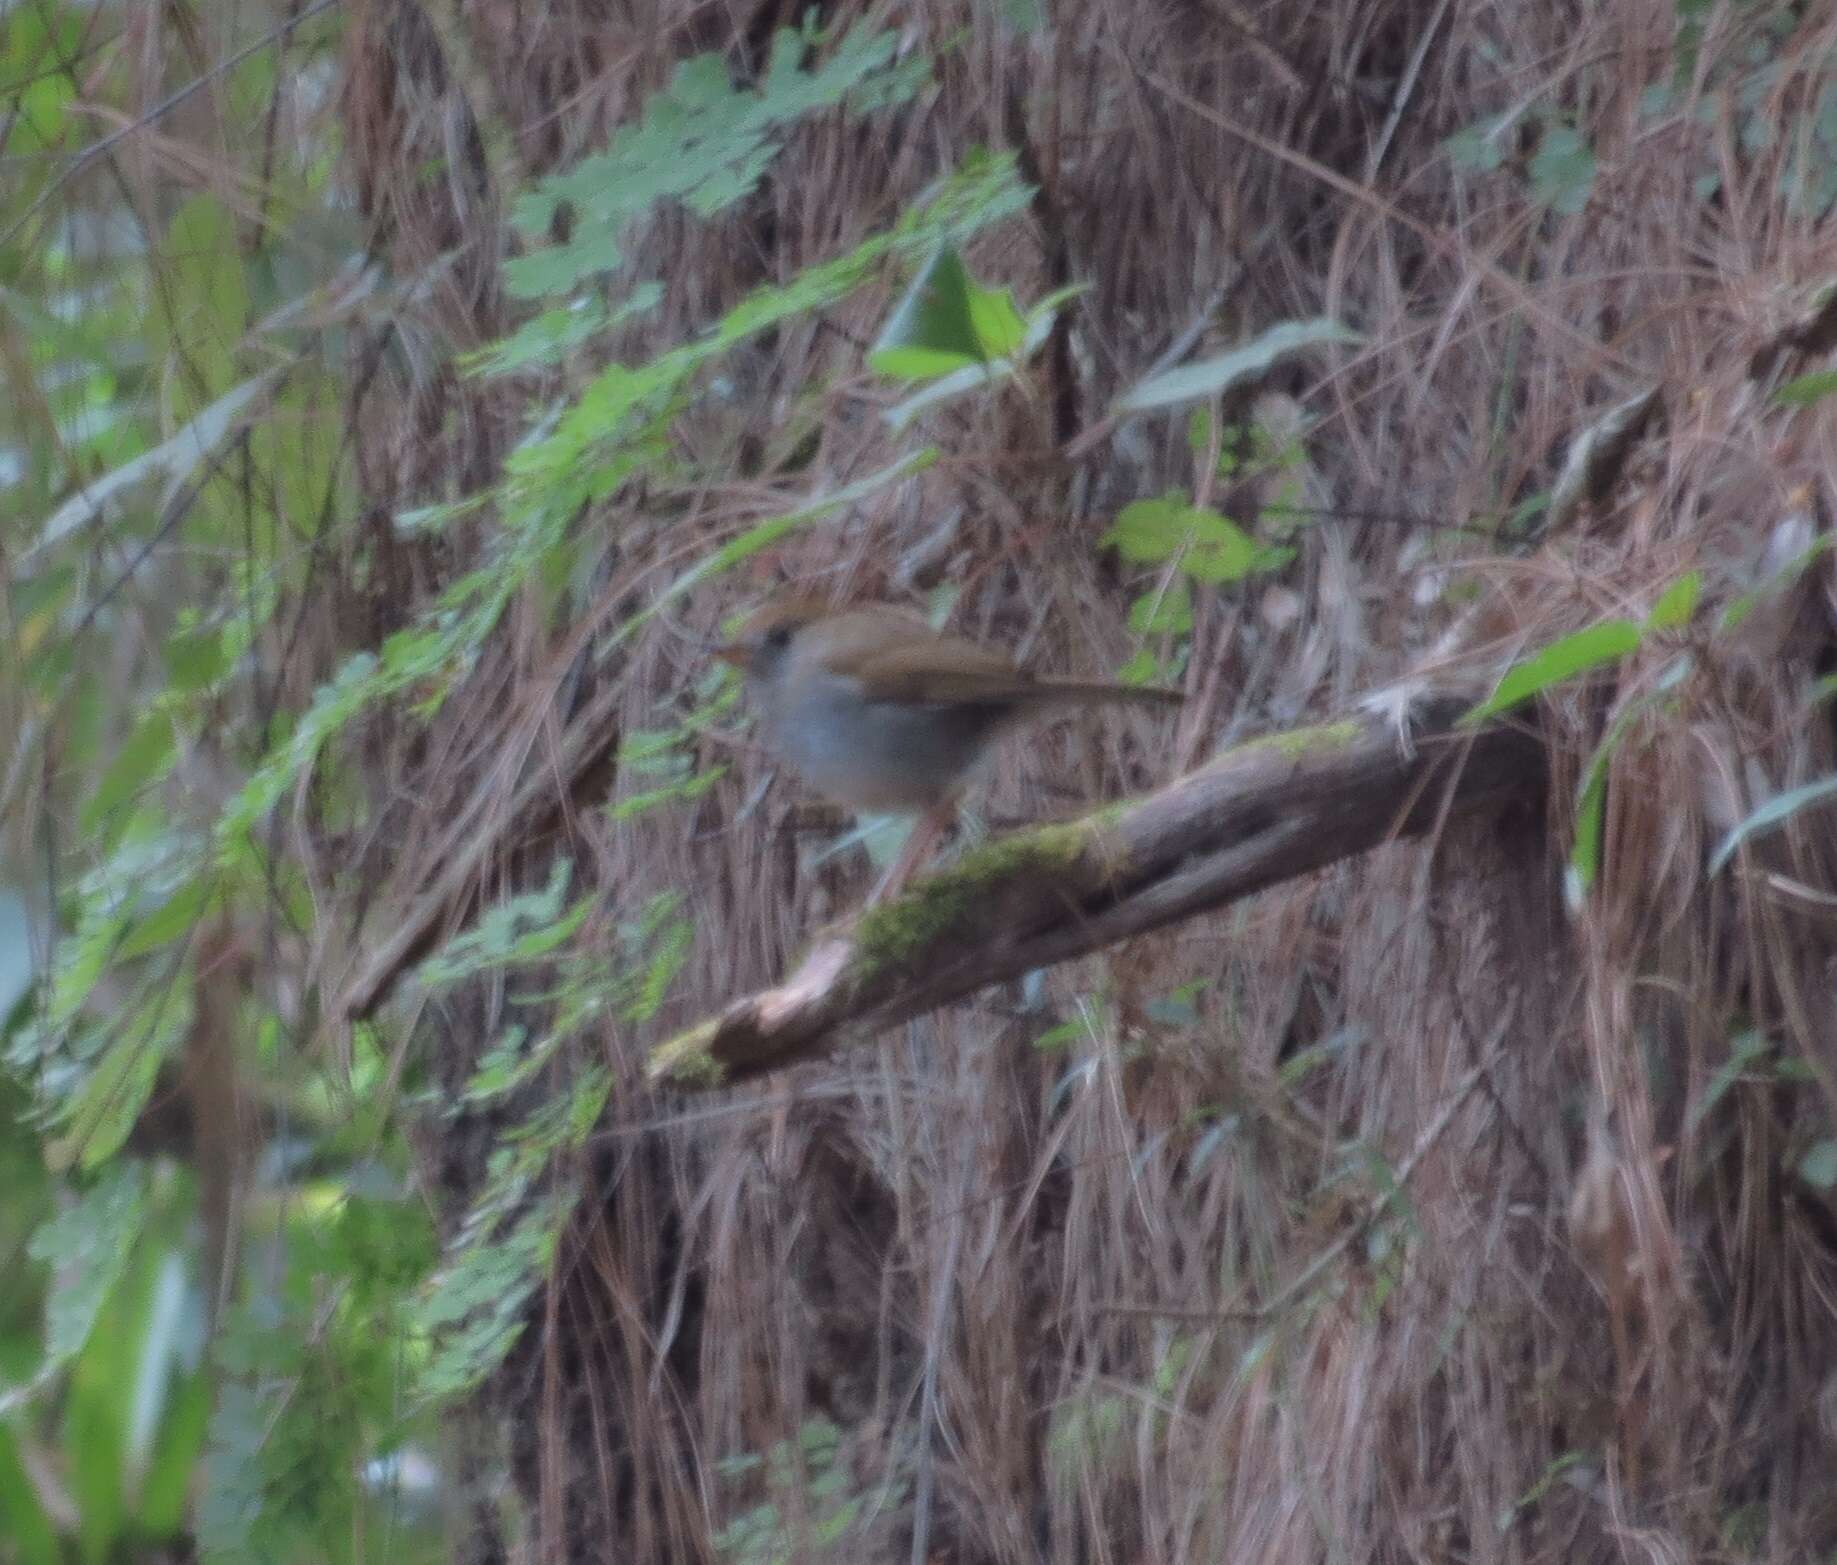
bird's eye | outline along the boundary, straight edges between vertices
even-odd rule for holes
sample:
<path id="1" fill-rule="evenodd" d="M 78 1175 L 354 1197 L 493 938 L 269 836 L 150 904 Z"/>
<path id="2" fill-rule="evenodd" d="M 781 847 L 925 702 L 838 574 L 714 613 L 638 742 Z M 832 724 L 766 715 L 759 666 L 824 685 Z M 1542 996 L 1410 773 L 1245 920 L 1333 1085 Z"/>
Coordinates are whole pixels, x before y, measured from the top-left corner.
<path id="1" fill-rule="evenodd" d="M 787 646 L 792 634 L 792 626 L 788 623 L 779 623 L 767 630 L 762 638 L 765 646 L 774 650 L 781 650 Z"/>

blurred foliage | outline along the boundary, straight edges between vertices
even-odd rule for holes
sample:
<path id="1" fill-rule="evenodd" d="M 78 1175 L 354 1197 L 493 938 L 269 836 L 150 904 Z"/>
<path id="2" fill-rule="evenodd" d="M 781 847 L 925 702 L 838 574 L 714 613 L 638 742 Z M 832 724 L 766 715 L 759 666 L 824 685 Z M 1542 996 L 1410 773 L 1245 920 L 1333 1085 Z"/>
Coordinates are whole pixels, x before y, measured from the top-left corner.
<path id="1" fill-rule="evenodd" d="M 900 1511 L 909 1490 L 910 1453 L 899 1452 L 885 1465 L 887 1477 L 864 1487 L 851 1472 L 841 1432 L 827 1417 L 809 1419 L 798 1431 L 797 1439 L 775 1442 L 764 1454 L 748 1453 L 720 1460 L 717 1469 L 733 1488 L 749 1487 L 762 1497 L 739 1513 L 713 1540 L 719 1554 L 734 1565 L 791 1565 L 798 1561 L 847 1561 L 867 1557 L 863 1535 L 876 1519 Z"/>
<path id="2" fill-rule="evenodd" d="M 273 810 L 311 778 L 316 809 L 355 825 L 345 749 L 358 719 L 384 701 L 435 714 L 527 584 L 540 584 L 560 626 L 579 608 L 582 508 L 641 478 L 660 489 L 697 481 L 669 435 L 733 348 L 942 253 L 1027 200 L 1010 158 L 972 159 L 883 232 L 734 306 L 701 333 L 646 361 L 621 362 L 606 347 L 659 307 L 663 288 L 623 263 L 623 238 L 665 201 L 713 219 L 756 190 L 795 121 L 821 111 L 869 115 L 912 98 L 930 66 L 886 32 L 780 31 L 757 81 L 737 87 L 719 55 L 688 60 L 610 147 L 520 194 L 513 219 L 530 239 L 506 276 L 523 307 L 515 330 L 465 361 L 474 376 L 520 375 L 538 393 L 525 438 L 492 488 L 395 518 L 403 537 L 490 518 L 440 597 L 381 644 L 347 653 L 302 712 L 276 699 L 324 562 L 365 570 L 344 400 L 353 354 L 415 284 L 369 270 L 335 182 L 338 17 L 317 6 L 283 39 L 253 32 L 258 16 L 215 15 L 212 177 L 195 181 L 123 144 L 81 160 L 94 125 L 69 111 L 77 95 L 133 110 L 194 84 L 181 49 L 152 94 L 123 44 L 132 0 L 9 8 L 0 37 L 11 181 L 0 203 L 0 340 L 14 393 L 0 428 L 0 519 L 7 710 L 32 764 L 0 775 L 45 779 L 0 845 L 1 1242 L 24 1280 L 0 1306 L 0 1535 L 20 1561 L 121 1561 L 188 1537 L 205 1560 L 438 1558 L 444 1540 L 440 1404 L 489 1373 L 516 1339 L 569 1213 L 566 1179 L 611 1090 L 603 1068 L 558 1069 L 566 1041 L 595 1019 L 643 1020 L 663 1003 L 692 935 L 671 898 L 632 911 L 590 958 L 571 943 L 590 910 L 560 861 L 546 886 L 489 908 L 424 961 L 416 977 L 428 994 L 490 971 L 539 979 L 522 1021 L 488 1051 L 457 1102 L 440 1102 L 405 1041 L 363 1025 L 341 1057 L 312 1045 L 313 1019 L 273 976 L 275 943 L 312 942 L 321 909 L 269 828 Z M 245 1115 L 270 1127 L 230 1232 L 193 1160 L 199 1126 L 162 1129 L 166 1110 L 222 1111 L 185 1084 L 227 1042 Z M 485 1185 L 441 1254 L 403 1127 L 489 1109 L 502 1118 Z M 894 465 L 759 523 L 683 573 L 664 600 L 930 460 L 921 447 Z M 703 790 L 676 728 L 625 736 L 620 763 L 653 785 L 617 805 L 623 817 L 681 807 Z M 695 725 L 730 704 L 731 689 L 711 683 Z M 218 1284 L 225 1245 L 239 1260 L 232 1288 Z"/>
<path id="3" fill-rule="evenodd" d="M 378 709 L 425 719 L 451 697 L 521 595 L 537 596 L 562 627 L 584 606 L 592 506 L 642 481 L 654 493 L 689 492 L 709 477 L 673 438 L 686 409 L 719 396 L 733 352 L 869 288 L 905 290 L 876 343 L 875 367 L 923 386 L 887 414 L 897 429 L 947 397 L 1001 394 L 1043 345 L 1075 287 L 1026 306 L 969 276 L 961 247 L 1030 199 L 1010 156 L 971 156 L 880 232 L 741 300 L 662 353 L 625 363 L 616 344 L 662 308 L 663 279 L 636 274 L 634 234 L 665 203 L 710 222 L 757 192 L 796 122 L 817 112 L 872 116 L 919 94 L 930 63 L 888 31 L 783 29 L 750 85 L 714 54 L 687 61 L 603 151 L 516 195 L 515 329 L 461 361 L 471 375 L 531 388 L 525 434 L 492 485 L 362 527 L 346 402 L 364 342 L 406 336 L 419 279 L 379 276 L 337 183 L 341 16 L 320 5 L 283 33 L 260 6 L 149 13 L 142 0 L 33 0 L 0 13 L 0 90 L 9 181 L 0 190 L 0 345 L 11 393 L 0 413 L 0 819 L 0 1242 L 13 1286 L 0 1291 L 0 1555 L 26 1563 L 134 1561 L 160 1549 L 224 1560 L 438 1559 L 451 1513 L 441 1406 L 491 1373 L 515 1343 L 569 1218 L 569 1183 L 613 1086 L 566 1048 L 589 1024 L 654 1016 L 682 967 L 693 930 L 672 897 L 627 909 L 591 954 L 573 942 L 593 910 L 560 860 L 544 884 L 491 905 L 424 959 L 415 976 L 425 995 L 485 975 L 529 983 L 454 1102 L 385 1020 L 326 1048 L 309 1005 L 282 980 L 321 934 L 317 888 L 278 840 L 276 812 L 299 796 L 340 829 L 358 828 L 356 729 Z M 1125 670 L 1137 679 L 1180 669 L 1196 589 L 1245 584 L 1289 562 L 1297 449 L 1221 423 L 1220 400 L 1289 354 L 1353 340 L 1337 321 L 1287 322 L 1227 353 L 1152 374 L 1117 402 L 1118 418 L 1198 403 L 1189 434 L 1203 484 L 1125 507 L 1102 542 L 1142 576 L 1132 629 L 1161 643 Z M 908 1456 L 874 1486 L 855 1481 L 831 1426 L 726 1469 L 745 1508 L 719 1541 L 735 1560 L 846 1556 L 857 1529 L 905 1502 Z M 390 634 L 334 640 L 309 701 L 285 696 L 329 561 L 362 580 L 383 540 L 448 535 L 459 570 Z M 1596 198 L 1595 152 L 1555 111 L 1520 104 L 1447 143 L 1460 177 L 1517 177 L 1559 215 Z M 1700 583 L 1685 577 L 1640 620 L 1595 625 L 1512 670 L 1489 706 L 1498 712 L 1691 626 Z M 264 1140 L 227 1232 L 197 1145 L 215 1126 L 185 1076 L 223 1046 Z M 497 1127 L 484 1186 L 441 1243 L 406 1130 L 488 1111 Z M 684 808 L 714 780 L 690 769 L 686 737 L 723 713 L 731 692 L 709 685 L 681 725 L 624 735 L 619 765 L 646 785 L 615 807 L 621 819 Z M 608 644 L 678 595 L 931 460 L 918 445 L 881 471 L 790 505 L 682 569 Z M 1773 134 L 1765 33 L 1707 71 L 1744 142 Z M 1068 1403 L 1051 1436 L 1055 1462 L 1098 1461 L 1124 1438 L 1123 1401 L 1109 1393 Z M 1820 213 L 1837 200 L 1837 97 L 1809 107 L 1791 197 Z M 1575 874 L 1587 882 L 1604 769 L 1630 710 L 1585 776 Z M 1206 497 L 1215 481 L 1273 483 L 1256 514 L 1228 515 Z M 1837 1182 L 1837 1150 L 1817 1138 L 1794 1150 L 1799 1177 L 1822 1190 Z M 157 103 L 203 117 L 97 142 L 98 124 L 130 123 Z M 1691 79 L 1705 6 L 1679 5 L 1678 84 Z M 1764 805 L 1730 838 L 1730 849 L 1830 791 Z M 1731 1065 L 1728 1086 L 1766 1067 L 1759 1043 Z M 1040 26 L 1038 6 L 1007 0 L 1007 26 Z M 1177 1338 L 1163 1366 L 1169 1385 L 1195 1358 Z M 1809 402 L 1832 388 L 1809 376 L 1778 394 Z M 175 1132 L 163 1122 L 177 1102 L 197 1121 Z"/>

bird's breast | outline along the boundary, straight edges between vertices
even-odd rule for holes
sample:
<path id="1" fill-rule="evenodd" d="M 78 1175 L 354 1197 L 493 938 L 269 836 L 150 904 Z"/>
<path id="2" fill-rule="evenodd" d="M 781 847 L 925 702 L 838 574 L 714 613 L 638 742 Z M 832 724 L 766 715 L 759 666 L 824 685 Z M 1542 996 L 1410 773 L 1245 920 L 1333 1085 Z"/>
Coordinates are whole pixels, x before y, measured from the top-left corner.
<path id="1" fill-rule="evenodd" d="M 867 699 L 858 682 L 823 672 L 803 677 L 767 710 L 768 727 L 781 756 L 817 790 L 854 809 L 875 812 L 911 813 L 933 808 L 968 783 L 995 730 L 1009 714 L 1008 706 L 978 706 L 959 703 L 908 703 Z"/>

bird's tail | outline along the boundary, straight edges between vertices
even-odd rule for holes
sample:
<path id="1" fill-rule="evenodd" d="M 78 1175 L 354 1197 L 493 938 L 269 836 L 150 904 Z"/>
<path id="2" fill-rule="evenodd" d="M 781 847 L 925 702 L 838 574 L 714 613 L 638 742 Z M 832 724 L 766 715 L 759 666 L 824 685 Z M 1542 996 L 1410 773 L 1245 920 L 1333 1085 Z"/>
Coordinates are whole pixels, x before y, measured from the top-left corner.
<path id="1" fill-rule="evenodd" d="M 1171 707 L 1181 704 L 1185 698 L 1182 691 L 1162 686 L 1117 684 L 1104 682 L 1089 682 L 1071 678 L 1045 677 L 1038 682 L 1068 704 L 1107 702 L 1143 706 Z"/>

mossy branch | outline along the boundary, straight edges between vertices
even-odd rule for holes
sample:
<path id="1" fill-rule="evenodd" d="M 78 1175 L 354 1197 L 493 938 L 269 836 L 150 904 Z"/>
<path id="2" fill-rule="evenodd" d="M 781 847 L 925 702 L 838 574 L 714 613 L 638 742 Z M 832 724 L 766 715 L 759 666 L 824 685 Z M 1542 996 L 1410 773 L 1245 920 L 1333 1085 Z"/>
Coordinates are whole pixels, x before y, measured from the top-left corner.
<path id="1" fill-rule="evenodd" d="M 986 987 L 1190 917 L 1392 840 L 1421 834 L 1444 819 L 1491 807 L 1540 783 L 1543 755 L 1533 734 L 1504 722 L 1469 729 L 1455 726 L 1467 699 L 1435 697 L 1415 707 L 1407 745 L 1387 716 L 1375 712 L 1265 737 L 1234 748 L 1154 794 L 1104 809 L 1077 821 L 1017 831 L 972 851 L 887 904 L 824 931 L 791 979 L 747 998 L 652 1050 L 645 1069 L 652 1083 L 694 1089 L 724 1086 L 819 1055 L 847 1039 L 862 1038 Z"/>

